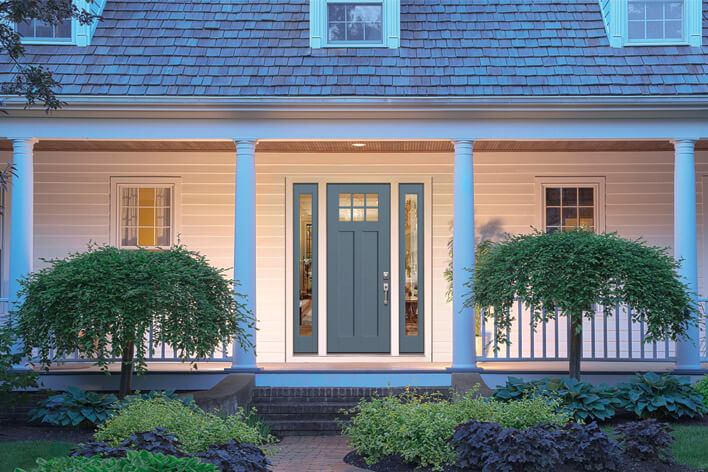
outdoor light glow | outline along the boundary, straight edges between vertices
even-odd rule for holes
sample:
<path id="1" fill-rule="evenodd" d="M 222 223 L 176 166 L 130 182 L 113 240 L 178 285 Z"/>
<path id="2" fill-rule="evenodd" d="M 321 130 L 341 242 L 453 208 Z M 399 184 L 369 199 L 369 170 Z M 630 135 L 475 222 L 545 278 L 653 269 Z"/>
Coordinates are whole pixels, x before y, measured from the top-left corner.
<path id="1" fill-rule="evenodd" d="M 364 143 L 353 143 L 352 146 L 355 147 L 364 147 L 367 145 Z"/>

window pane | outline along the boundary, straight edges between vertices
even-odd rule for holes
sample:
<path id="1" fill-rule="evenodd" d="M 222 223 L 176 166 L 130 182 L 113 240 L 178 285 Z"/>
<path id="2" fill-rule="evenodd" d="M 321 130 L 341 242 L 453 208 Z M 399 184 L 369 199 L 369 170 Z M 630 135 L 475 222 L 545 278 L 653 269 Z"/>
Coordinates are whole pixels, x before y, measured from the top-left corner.
<path id="1" fill-rule="evenodd" d="M 646 35 L 647 39 L 664 39 L 663 30 L 663 21 L 648 21 L 646 25 Z"/>
<path id="2" fill-rule="evenodd" d="M 573 206 L 577 205 L 578 198 L 577 193 L 578 195 L 578 188 L 563 188 L 562 191 L 563 196 L 562 199 L 562 206 Z"/>
<path id="3" fill-rule="evenodd" d="M 138 233 L 138 245 L 141 246 L 148 247 L 155 246 L 155 228 L 139 228 Z"/>
<path id="4" fill-rule="evenodd" d="M 562 225 L 565 227 L 570 227 L 570 228 L 578 226 L 578 212 L 577 208 L 562 208 Z"/>
<path id="5" fill-rule="evenodd" d="M 312 327 L 312 321 L 313 299 L 312 295 L 313 277 L 312 267 L 313 259 L 312 251 L 313 211 L 313 198 L 312 194 L 301 194 L 299 202 L 299 241 L 295 244 L 299 244 L 299 328 L 299 336 L 311 336 L 313 332 Z"/>
<path id="6" fill-rule="evenodd" d="M 138 198 L 138 188 L 123 188 L 121 192 L 121 204 L 124 206 L 137 206 Z"/>
<path id="7" fill-rule="evenodd" d="M 156 216 L 156 226 L 161 226 L 163 227 L 170 226 L 170 208 L 158 208 L 155 210 Z"/>
<path id="8" fill-rule="evenodd" d="M 666 39 L 681 39 L 683 36 L 683 21 L 667 21 L 665 26 L 666 30 Z"/>
<path id="9" fill-rule="evenodd" d="M 171 245 L 170 230 L 169 228 L 159 228 L 155 231 L 157 231 L 157 245 L 165 247 Z"/>
<path id="10" fill-rule="evenodd" d="M 137 208 L 123 208 L 121 216 L 122 221 L 121 222 L 122 226 L 126 227 L 129 226 L 138 226 L 138 212 Z"/>
<path id="11" fill-rule="evenodd" d="M 664 2 L 646 2 L 646 20 L 659 20 L 663 19 Z"/>
<path id="12" fill-rule="evenodd" d="M 155 188 L 138 188 L 139 197 L 138 202 L 140 206 L 153 206 L 155 202 Z"/>
<path id="13" fill-rule="evenodd" d="M 364 221 L 365 218 L 364 213 L 364 208 L 354 208 L 353 211 L 353 221 L 360 222 Z"/>
<path id="14" fill-rule="evenodd" d="M 330 23 L 328 29 L 328 41 L 346 41 L 345 32 L 345 23 Z"/>
<path id="15" fill-rule="evenodd" d="M 580 216 L 579 224 L 581 227 L 592 228 L 594 225 L 594 208 L 582 208 L 579 210 Z"/>
<path id="16" fill-rule="evenodd" d="M 560 226 L 560 208 L 546 208 L 546 227 L 553 226 Z"/>
<path id="17" fill-rule="evenodd" d="M 630 1 L 628 7 L 628 16 L 629 20 L 644 20 L 645 16 L 645 6 L 644 2 L 634 2 Z"/>
<path id="18" fill-rule="evenodd" d="M 17 30 L 19 34 L 25 37 L 33 37 L 34 35 L 34 23 L 32 22 L 22 22 L 24 23 L 19 23 L 17 26 Z"/>
<path id="19" fill-rule="evenodd" d="M 53 29 L 52 25 L 46 23 L 35 19 L 35 37 L 42 38 L 52 38 L 54 37 L 53 33 Z"/>
<path id="20" fill-rule="evenodd" d="M 376 208 L 367 208 L 366 211 L 366 221 L 373 222 L 377 222 L 378 220 L 379 214 L 379 210 Z"/>
<path id="21" fill-rule="evenodd" d="M 381 42 L 383 39 L 383 24 L 382 20 L 383 12 L 383 8 L 382 4 L 332 3 L 328 5 L 327 15 L 328 41 L 375 42 Z"/>
<path id="22" fill-rule="evenodd" d="M 353 22 L 381 22 L 382 8 L 380 5 L 357 5 L 353 6 L 348 6 L 348 11 L 347 20 Z"/>
<path id="23" fill-rule="evenodd" d="M 558 232 L 561 229 L 558 227 L 547 227 L 546 232 L 549 233 L 549 234 Z"/>
<path id="24" fill-rule="evenodd" d="M 340 208 L 339 211 L 339 221 L 342 222 L 347 222 L 351 221 L 352 218 L 351 213 L 351 209 L 349 208 Z"/>
<path id="25" fill-rule="evenodd" d="M 637 21 L 630 21 L 628 29 L 628 36 L 630 40 L 638 40 L 645 39 L 645 23 Z"/>
<path id="26" fill-rule="evenodd" d="M 357 207 L 361 207 L 365 206 L 364 195 L 365 194 L 354 194 L 353 197 L 353 206 Z"/>
<path id="27" fill-rule="evenodd" d="M 71 21 L 72 20 L 68 19 L 55 26 L 55 37 L 65 39 L 71 39 L 72 34 L 71 33 Z"/>
<path id="28" fill-rule="evenodd" d="M 139 211 L 138 225 L 142 227 L 153 226 L 153 228 L 156 224 L 155 219 L 155 208 L 140 208 Z"/>
<path id="29" fill-rule="evenodd" d="M 121 246 L 137 246 L 137 228 L 124 228 L 121 235 Z"/>
<path id="30" fill-rule="evenodd" d="M 339 206 L 342 207 L 347 207 L 351 206 L 351 194 L 339 194 Z"/>
<path id="31" fill-rule="evenodd" d="M 683 2 L 669 2 L 666 9 L 666 19 L 683 19 Z"/>
<path id="32" fill-rule="evenodd" d="M 546 188 L 546 206 L 560 206 L 560 188 Z"/>
<path id="33" fill-rule="evenodd" d="M 156 188 L 155 191 L 155 205 L 159 207 L 160 206 L 166 207 L 171 205 L 170 200 L 171 200 L 170 196 L 171 192 L 170 193 L 171 188 Z"/>
<path id="34" fill-rule="evenodd" d="M 367 194 L 366 197 L 366 206 L 369 207 L 378 207 L 378 194 L 374 193 L 375 194 Z"/>
<path id="35" fill-rule="evenodd" d="M 344 21 L 345 17 L 346 5 L 342 4 L 328 4 L 328 19 L 330 22 L 335 21 Z"/>
<path id="36" fill-rule="evenodd" d="M 405 199 L 405 293 L 405 334 L 408 336 L 418 336 L 418 326 L 419 310 L 418 306 L 419 296 L 419 281 L 418 226 L 418 194 L 406 194 Z"/>
<path id="37" fill-rule="evenodd" d="M 364 41 L 364 31 L 362 23 L 348 23 L 346 29 L 346 39 L 352 41 Z"/>
<path id="38" fill-rule="evenodd" d="M 382 23 L 365 23 L 365 41 L 382 41 L 383 37 L 382 32 Z"/>
<path id="39" fill-rule="evenodd" d="M 579 188 L 579 206 L 594 206 L 594 188 Z"/>

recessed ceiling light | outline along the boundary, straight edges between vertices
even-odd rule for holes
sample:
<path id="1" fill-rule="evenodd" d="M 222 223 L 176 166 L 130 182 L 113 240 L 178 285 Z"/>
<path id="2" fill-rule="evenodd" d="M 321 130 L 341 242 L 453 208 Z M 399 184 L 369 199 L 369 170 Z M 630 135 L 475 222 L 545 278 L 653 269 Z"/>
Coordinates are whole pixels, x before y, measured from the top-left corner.
<path id="1" fill-rule="evenodd" d="M 364 143 L 353 143 L 352 146 L 355 147 L 364 147 L 367 145 Z"/>

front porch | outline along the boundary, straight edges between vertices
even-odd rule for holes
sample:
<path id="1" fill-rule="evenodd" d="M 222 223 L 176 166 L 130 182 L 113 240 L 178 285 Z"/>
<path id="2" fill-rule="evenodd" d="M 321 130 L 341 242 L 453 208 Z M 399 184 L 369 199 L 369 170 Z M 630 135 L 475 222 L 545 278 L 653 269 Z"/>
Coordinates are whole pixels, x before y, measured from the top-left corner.
<path id="1" fill-rule="evenodd" d="M 684 275 L 695 287 L 702 287 L 704 199 L 703 176 L 708 174 L 708 142 L 702 140 L 562 140 L 288 140 L 183 141 L 15 139 L 3 148 L 19 167 L 11 189 L 6 258 L 8 295 L 18 288 L 11 281 L 37 267 L 39 257 L 59 257 L 85 246 L 88 241 L 116 242 L 114 180 L 176 178 L 181 192 L 173 229 L 189 247 L 205 253 L 217 266 L 233 266 L 258 320 L 256 352 L 233 352 L 228 345 L 200 364 L 197 373 L 176 361 L 170 346 L 156 345 L 142 389 L 168 385 L 207 390 L 230 373 L 254 373 L 260 386 L 451 386 L 454 372 L 480 372 L 489 386 L 500 384 L 507 375 L 538 376 L 565 372 L 567 328 L 561 323 L 544 325 L 534 334 L 525 323 L 528 317 L 521 308 L 512 346 L 494 350 L 493 324 L 475 327 L 475 313 L 462 308 L 461 298 L 447 299 L 448 283 L 444 274 L 450 263 L 448 243 L 455 238 L 453 280 L 463 283 L 467 267 L 474 265 L 473 242 L 546 225 L 540 188 L 596 188 L 593 219 L 598 229 L 631 237 L 643 236 L 656 245 L 674 246 L 677 257 L 685 258 Z M 383 352 L 336 352 L 328 338 L 327 291 L 327 188 L 335 184 L 387 185 L 390 189 L 390 286 L 393 294 L 408 282 L 400 265 L 406 258 L 400 188 L 421 184 L 420 278 L 419 321 L 420 348 L 405 348 L 409 297 L 391 296 Z M 647 370 L 697 372 L 706 367 L 705 331 L 692 332 L 690 342 L 644 344 L 645 327 L 631 322 L 626 312 L 618 309 L 616 317 L 587 322 L 583 368 L 589 379 L 614 383 L 630 372 Z M 297 296 L 298 244 L 295 238 L 295 186 L 306 184 L 319 190 L 320 244 L 320 282 L 319 303 L 319 314 L 300 332 L 302 298 Z M 95 385 L 111 385 L 86 360 L 66 359 L 45 376 L 54 387 L 81 379 Z M 304 351 L 296 347 L 298 335 L 314 339 Z M 464 293 L 457 284 L 452 293 Z"/>

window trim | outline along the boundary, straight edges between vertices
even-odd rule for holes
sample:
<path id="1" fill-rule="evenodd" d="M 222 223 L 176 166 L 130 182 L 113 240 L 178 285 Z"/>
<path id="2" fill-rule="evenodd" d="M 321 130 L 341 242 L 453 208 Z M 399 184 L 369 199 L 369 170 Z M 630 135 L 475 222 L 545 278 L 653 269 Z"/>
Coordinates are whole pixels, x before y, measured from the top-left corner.
<path id="1" fill-rule="evenodd" d="M 330 48 L 396 48 L 400 47 L 400 0 L 310 0 L 310 45 L 311 49 Z M 383 38 L 382 42 L 348 42 L 344 41 L 328 42 L 328 7 L 329 3 L 362 3 L 381 4 L 383 9 L 382 25 L 383 29 L 382 34 Z"/>
<path id="2" fill-rule="evenodd" d="M 137 249 L 139 246 L 122 246 L 120 235 L 120 204 L 119 195 L 121 187 L 159 187 L 163 188 L 168 187 L 172 188 L 171 209 L 171 221 L 170 246 L 151 246 L 150 249 L 166 249 L 175 244 L 180 233 L 181 219 L 181 177 L 110 177 L 110 223 L 109 234 L 110 245 L 122 249 Z"/>
<path id="3" fill-rule="evenodd" d="M 684 0 L 684 13 L 683 38 L 679 40 L 672 40 L 630 41 L 628 35 L 628 30 L 629 20 L 628 16 L 629 0 L 610 0 L 610 26 L 609 30 L 610 36 L 610 44 L 612 47 L 637 46 L 684 46 L 701 47 L 703 39 L 702 26 L 702 19 L 703 15 L 702 6 L 702 0 Z"/>
<path id="4" fill-rule="evenodd" d="M 600 234 L 606 232 L 605 217 L 605 203 L 606 181 L 605 177 L 585 176 L 571 176 L 567 177 L 553 176 L 547 177 L 535 177 L 535 186 L 537 214 L 536 218 L 537 224 L 536 228 L 545 233 L 546 229 L 545 212 L 546 206 L 545 193 L 545 189 L 549 187 L 558 187 L 562 188 L 575 187 L 594 187 L 596 196 L 595 209 L 596 233 Z"/>

